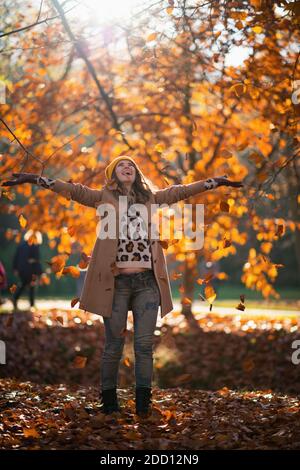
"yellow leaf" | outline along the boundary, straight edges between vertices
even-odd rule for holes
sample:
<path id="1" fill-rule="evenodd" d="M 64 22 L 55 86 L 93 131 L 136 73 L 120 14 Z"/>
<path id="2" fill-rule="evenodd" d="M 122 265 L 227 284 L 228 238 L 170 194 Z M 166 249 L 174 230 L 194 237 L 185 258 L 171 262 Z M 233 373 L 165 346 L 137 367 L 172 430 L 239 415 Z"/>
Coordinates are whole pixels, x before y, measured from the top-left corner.
<path id="1" fill-rule="evenodd" d="M 216 293 L 212 285 L 207 285 L 204 290 L 204 293 L 207 301 L 211 304 L 212 304 L 216 297 Z"/>
<path id="2" fill-rule="evenodd" d="M 24 228 L 26 227 L 27 223 L 27 221 L 25 217 L 21 214 L 19 217 L 19 222 L 21 227 Z"/>
<path id="3" fill-rule="evenodd" d="M 160 153 L 162 153 L 164 150 L 164 146 L 162 144 L 158 144 L 156 145 L 155 146 L 155 151 L 156 151 Z"/>
<path id="4" fill-rule="evenodd" d="M 252 26 L 252 31 L 256 33 L 257 34 L 258 34 L 262 33 L 263 29 L 261 26 L 257 25 L 253 27 Z"/>
<path id="5" fill-rule="evenodd" d="M 159 33 L 152 33 L 147 37 L 146 41 L 149 42 L 153 41 L 157 38 L 158 34 Z"/>
<path id="6" fill-rule="evenodd" d="M 167 14 L 171 15 L 174 9 L 173 7 L 169 7 L 166 9 L 167 13 Z"/>

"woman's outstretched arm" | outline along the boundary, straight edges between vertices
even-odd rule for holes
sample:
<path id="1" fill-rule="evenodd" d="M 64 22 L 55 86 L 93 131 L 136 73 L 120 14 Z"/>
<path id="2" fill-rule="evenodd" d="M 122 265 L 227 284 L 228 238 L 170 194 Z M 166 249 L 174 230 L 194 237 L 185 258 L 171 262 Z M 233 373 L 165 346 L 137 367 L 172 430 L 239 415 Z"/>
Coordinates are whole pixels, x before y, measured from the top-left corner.
<path id="1" fill-rule="evenodd" d="M 95 203 L 101 200 L 103 190 L 92 189 L 80 183 L 73 183 L 38 175 L 29 173 L 13 173 L 14 179 L 9 180 L 2 183 L 2 186 L 12 186 L 27 183 L 36 184 L 44 188 L 60 194 L 68 199 L 74 200 L 83 205 L 90 207 L 95 207 Z"/>
<path id="2" fill-rule="evenodd" d="M 155 199 L 157 204 L 171 204 L 189 197 L 203 192 L 209 190 L 214 189 L 221 186 L 229 186 L 237 188 L 243 187 L 243 183 L 239 181 L 237 182 L 231 181 L 227 179 L 227 176 L 209 178 L 205 180 L 200 180 L 192 183 L 186 184 L 181 184 L 173 185 L 169 187 L 155 192 Z"/>

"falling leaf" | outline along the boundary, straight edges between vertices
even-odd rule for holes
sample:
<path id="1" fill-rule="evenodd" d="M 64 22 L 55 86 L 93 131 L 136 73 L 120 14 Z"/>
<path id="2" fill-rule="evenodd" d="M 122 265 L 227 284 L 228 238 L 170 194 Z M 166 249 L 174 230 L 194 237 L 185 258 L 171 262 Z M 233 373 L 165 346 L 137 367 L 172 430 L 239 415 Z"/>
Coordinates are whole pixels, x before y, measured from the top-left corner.
<path id="1" fill-rule="evenodd" d="M 242 311 L 246 310 L 245 309 L 245 305 L 243 303 L 239 303 L 237 307 L 235 308 Z"/>
<path id="2" fill-rule="evenodd" d="M 282 224 L 278 224 L 276 229 L 275 236 L 280 237 L 284 234 L 284 225 Z"/>
<path id="3" fill-rule="evenodd" d="M 223 239 L 223 248 L 227 248 L 231 246 L 231 241 L 225 237 Z"/>
<path id="4" fill-rule="evenodd" d="M 250 372 L 254 369 L 255 365 L 255 364 L 253 359 L 246 359 L 245 361 L 244 359 L 242 366 L 243 364 L 243 370 L 246 372 Z"/>
<path id="5" fill-rule="evenodd" d="M 76 227 L 74 226 L 70 226 L 72 227 L 68 227 L 67 232 L 68 230 L 68 233 L 72 238 L 76 232 Z"/>
<path id="6" fill-rule="evenodd" d="M 149 42 L 153 41 L 157 38 L 158 34 L 159 33 L 152 33 L 147 37 L 146 41 Z"/>
<path id="7" fill-rule="evenodd" d="M 205 296 L 207 301 L 211 304 L 212 304 L 216 297 L 216 293 L 212 285 L 207 285 L 204 290 L 204 294 Z"/>
<path id="8" fill-rule="evenodd" d="M 173 281 L 174 280 L 178 280 L 177 279 L 182 277 L 182 273 L 173 273 L 171 277 Z"/>
<path id="9" fill-rule="evenodd" d="M 126 367 L 130 367 L 131 363 L 130 365 L 130 361 L 128 357 L 126 357 L 123 362 L 123 363 Z"/>
<path id="10" fill-rule="evenodd" d="M 66 260 L 66 256 L 64 255 L 58 255 L 54 257 L 53 257 L 50 262 L 46 261 L 51 267 L 51 271 L 54 273 L 56 273 L 60 272 L 64 268 Z"/>
<path id="11" fill-rule="evenodd" d="M 27 221 L 25 217 L 21 214 L 19 217 L 19 220 L 18 218 L 21 227 L 24 228 L 26 227 L 27 223 Z"/>
<path id="12" fill-rule="evenodd" d="M 73 298 L 71 301 L 71 308 L 72 308 L 80 301 L 80 297 L 75 297 L 77 298 Z"/>
<path id="13" fill-rule="evenodd" d="M 74 367 L 80 369 L 86 367 L 87 357 L 83 356 L 77 356 L 74 358 L 73 365 Z"/>
<path id="14" fill-rule="evenodd" d="M 14 283 L 9 289 L 11 293 L 14 293 L 16 291 L 17 287 L 16 283 L 15 285 Z"/>
<path id="15" fill-rule="evenodd" d="M 154 148 L 156 149 L 154 150 L 160 153 L 162 153 L 164 150 L 164 146 L 161 144 L 156 144 Z"/>
<path id="16" fill-rule="evenodd" d="M 81 259 L 78 265 L 79 268 L 82 269 L 86 269 L 88 266 L 89 262 L 85 261 Z"/>
<path id="17" fill-rule="evenodd" d="M 80 271 L 78 267 L 74 266 L 68 266 L 63 269 L 62 274 L 65 275 L 69 274 L 74 278 L 78 278 L 80 275 Z"/>
<path id="18" fill-rule="evenodd" d="M 228 212 L 230 211 L 230 207 L 228 203 L 225 201 L 221 200 L 220 203 L 220 210 L 224 212 Z"/>

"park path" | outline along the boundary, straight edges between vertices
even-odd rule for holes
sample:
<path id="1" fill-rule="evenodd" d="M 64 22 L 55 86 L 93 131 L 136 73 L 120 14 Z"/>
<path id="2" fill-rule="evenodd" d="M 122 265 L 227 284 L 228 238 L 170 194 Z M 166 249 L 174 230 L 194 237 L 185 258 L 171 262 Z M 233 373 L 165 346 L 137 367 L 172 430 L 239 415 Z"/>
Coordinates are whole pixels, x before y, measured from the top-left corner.
<path id="1" fill-rule="evenodd" d="M 280 316 L 288 316 L 293 315 L 300 316 L 300 309 L 296 310 L 289 309 L 288 304 L 286 308 L 280 309 L 274 309 L 264 306 L 261 308 L 256 308 L 246 307 L 245 312 L 241 311 L 235 308 L 237 304 L 236 300 L 232 300 L 232 307 L 218 306 L 213 306 L 212 312 L 210 312 L 208 304 L 200 301 L 195 301 L 193 304 L 193 313 L 197 316 L 202 314 L 206 315 L 210 313 L 221 315 L 243 315 L 243 313 L 247 314 L 247 316 L 256 316 L 265 315 L 273 317 Z M 38 299 L 36 302 L 36 306 L 37 310 L 61 309 L 62 310 L 71 309 L 69 300 Z M 18 308 L 21 310 L 27 310 L 29 306 L 28 300 L 20 299 L 18 303 Z M 12 309 L 12 304 L 10 301 L 6 301 L 0 308 L 5 311 Z M 181 311 L 181 306 L 178 301 L 174 301 L 174 311 Z"/>

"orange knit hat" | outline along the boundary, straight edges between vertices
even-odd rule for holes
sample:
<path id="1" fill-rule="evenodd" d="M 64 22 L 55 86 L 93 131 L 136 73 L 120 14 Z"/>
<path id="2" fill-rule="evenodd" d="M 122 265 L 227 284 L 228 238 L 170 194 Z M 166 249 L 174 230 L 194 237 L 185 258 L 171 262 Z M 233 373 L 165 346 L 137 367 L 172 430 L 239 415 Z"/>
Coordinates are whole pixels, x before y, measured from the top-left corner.
<path id="1" fill-rule="evenodd" d="M 122 160 L 128 160 L 132 162 L 140 173 L 142 177 L 143 176 L 144 176 L 142 172 L 135 161 L 131 157 L 126 155 L 122 155 L 122 156 L 117 157 L 114 159 L 106 166 L 105 171 L 105 176 L 107 181 L 111 180 L 112 174 L 114 169 L 118 163 Z"/>

